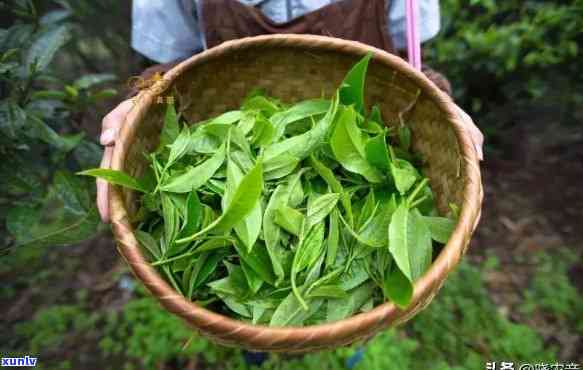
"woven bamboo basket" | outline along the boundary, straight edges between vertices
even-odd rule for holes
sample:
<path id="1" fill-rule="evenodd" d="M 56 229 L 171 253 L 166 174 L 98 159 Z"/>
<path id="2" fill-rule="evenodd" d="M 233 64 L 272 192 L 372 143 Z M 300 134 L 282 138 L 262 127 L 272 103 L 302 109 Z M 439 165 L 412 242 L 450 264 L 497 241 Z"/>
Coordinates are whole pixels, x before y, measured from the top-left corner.
<path id="1" fill-rule="evenodd" d="M 230 318 L 208 310 L 189 301 L 172 289 L 146 260 L 134 235 L 130 220 L 136 210 L 135 193 L 112 185 L 110 199 L 112 226 L 118 249 L 137 277 L 167 310 L 180 317 L 202 334 L 219 343 L 259 351 L 302 352 L 338 347 L 369 338 L 385 328 L 405 322 L 426 306 L 437 293 L 449 273 L 458 263 L 465 252 L 479 217 L 483 195 L 478 157 L 452 99 L 441 91 L 424 75 L 398 57 L 360 43 L 325 37 L 302 35 L 269 35 L 230 41 L 192 57 L 173 68 L 151 89 L 141 92 L 120 133 L 113 156 L 112 167 L 138 177 L 147 165 L 142 153 L 152 151 L 158 143 L 165 107 L 160 97 L 173 96 L 178 108 L 189 122 L 196 122 L 238 107 L 245 96 L 252 88 L 263 88 L 269 94 L 289 103 L 322 96 L 331 96 L 351 66 L 370 51 L 373 55 L 366 80 L 366 101 L 379 103 L 385 122 L 399 122 L 399 117 L 409 124 L 412 132 L 413 150 L 426 160 L 423 170 L 436 194 L 438 209 L 445 214 L 449 203 L 457 204 L 461 210 L 458 223 L 448 243 L 441 251 L 429 269 L 415 284 L 412 303 L 403 311 L 388 301 L 370 311 L 336 322 L 312 326 L 279 328 L 255 325 Z"/>

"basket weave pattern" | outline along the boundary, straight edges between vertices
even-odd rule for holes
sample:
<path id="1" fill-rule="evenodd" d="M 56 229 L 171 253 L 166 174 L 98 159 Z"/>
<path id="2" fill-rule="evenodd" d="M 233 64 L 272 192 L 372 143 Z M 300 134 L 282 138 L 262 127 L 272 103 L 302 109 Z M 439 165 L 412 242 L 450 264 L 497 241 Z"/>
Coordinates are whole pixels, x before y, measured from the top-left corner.
<path id="1" fill-rule="evenodd" d="M 146 261 L 132 232 L 131 217 L 135 212 L 135 195 L 130 191 L 113 186 L 110 197 L 112 225 L 118 248 L 136 276 L 167 310 L 182 318 L 204 335 L 222 344 L 238 346 L 252 350 L 302 352 L 341 346 L 371 337 L 384 328 L 405 322 L 430 302 L 465 252 L 478 220 L 482 199 L 482 189 L 478 159 L 470 139 L 450 97 L 441 91 L 420 72 L 413 69 L 401 59 L 383 51 L 355 42 L 325 37 L 301 35 L 269 35 L 230 41 L 186 60 L 165 74 L 163 80 L 158 83 L 157 92 L 174 97 L 180 110 L 188 122 L 196 122 L 238 107 L 251 88 L 263 88 L 270 95 L 289 103 L 305 99 L 331 96 L 351 66 L 369 51 L 373 52 L 366 83 L 366 101 L 378 103 L 387 124 L 398 124 L 401 119 L 410 125 L 413 138 L 413 150 L 425 159 L 423 172 L 430 180 L 440 212 L 445 213 L 450 202 L 461 208 L 459 221 L 450 239 L 425 275 L 416 282 L 412 304 L 405 310 L 401 310 L 391 303 L 384 303 L 367 312 L 336 322 L 306 327 L 273 328 L 242 322 L 210 311 L 187 300 L 171 288 Z M 147 164 L 143 154 L 154 149 L 158 143 L 165 105 L 157 103 L 155 91 L 143 91 L 139 96 L 122 129 L 114 153 L 112 168 L 139 176 Z"/>

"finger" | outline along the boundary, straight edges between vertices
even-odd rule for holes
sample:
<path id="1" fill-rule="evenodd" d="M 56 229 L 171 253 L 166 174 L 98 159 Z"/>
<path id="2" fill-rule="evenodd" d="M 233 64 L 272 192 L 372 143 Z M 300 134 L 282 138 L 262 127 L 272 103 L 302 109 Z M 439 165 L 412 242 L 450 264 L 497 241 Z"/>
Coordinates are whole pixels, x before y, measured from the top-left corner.
<path id="1" fill-rule="evenodd" d="M 471 138 L 479 160 L 483 160 L 483 147 L 484 137 L 482 133 L 476 125 L 468 114 L 457 105 L 458 111 L 460 117 L 464 122 L 469 134 Z"/>
<path id="2" fill-rule="evenodd" d="M 120 128 L 127 115 L 133 106 L 133 102 L 130 98 L 121 103 L 103 118 L 102 123 L 102 132 L 100 138 L 100 143 L 103 145 L 112 145 L 114 143 Z"/>
<path id="3" fill-rule="evenodd" d="M 475 231 L 480 221 L 482 213 L 482 209 L 480 208 L 478 215 L 476 218 L 476 219 L 473 226 L 473 231 Z"/>
<path id="4" fill-rule="evenodd" d="M 484 136 L 474 123 L 473 120 L 469 119 L 470 120 L 466 120 L 466 127 L 467 127 L 471 137 L 479 159 L 483 161 L 483 152 L 482 147 L 483 149 Z"/>
<path id="5" fill-rule="evenodd" d="M 109 184 L 104 180 L 99 178 L 96 180 L 97 192 L 97 196 L 96 201 L 98 209 L 102 222 L 106 223 L 110 223 L 109 206 L 109 201 L 108 197 L 109 191 Z M 110 168 L 113 152 L 114 146 L 107 146 L 104 151 L 103 157 L 101 162 L 100 167 L 105 169 Z"/>

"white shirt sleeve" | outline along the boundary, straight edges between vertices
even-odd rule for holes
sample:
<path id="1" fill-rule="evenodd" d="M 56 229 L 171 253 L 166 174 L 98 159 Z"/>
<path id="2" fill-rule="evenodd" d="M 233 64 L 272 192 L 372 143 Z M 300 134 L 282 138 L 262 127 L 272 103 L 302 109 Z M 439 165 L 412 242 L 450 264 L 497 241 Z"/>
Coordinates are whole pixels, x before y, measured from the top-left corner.
<path id="1" fill-rule="evenodd" d="M 196 9 L 192 0 L 133 0 L 132 9 L 132 34 L 131 45 L 133 49 L 145 56 L 159 63 L 165 63 L 190 56 L 203 49 L 203 41 L 195 14 Z"/>
<path id="2" fill-rule="evenodd" d="M 417 2 L 419 5 L 419 33 L 421 42 L 424 42 L 436 36 L 440 28 L 440 9 L 438 0 L 421 0 Z M 393 0 L 390 5 L 388 15 L 388 21 L 390 33 L 393 42 L 393 46 L 397 49 L 406 49 L 407 45 L 406 17 L 405 4 L 405 0 Z"/>

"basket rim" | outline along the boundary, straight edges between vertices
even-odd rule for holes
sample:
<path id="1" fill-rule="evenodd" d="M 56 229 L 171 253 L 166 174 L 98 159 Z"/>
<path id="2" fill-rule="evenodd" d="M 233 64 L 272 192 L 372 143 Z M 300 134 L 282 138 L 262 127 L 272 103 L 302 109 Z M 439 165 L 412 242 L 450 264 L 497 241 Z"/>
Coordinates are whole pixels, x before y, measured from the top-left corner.
<path id="1" fill-rule="evenodd" d="M 278 34 L 250 37 L 229 41 L 191 57 L 177 65 L 164 75 L 155 92 L 146 90 L 137 95 L 136 103 L 126 118 L 114 150 L 111 166 L 113 170 L 124 170 L 124 159 L 129 151 L 128 139 L 137 134 L 136 124 L 144 118 L 148 109 L 155 101 L 158 92 L 163 91 L 186 70 L 244 49 L 267 47 L 278 47 L 334 51 L 358 57 L 372 52 L 374 61 L 389 66 L 411 80 L 444 114 L 454 131 L 462 159 L 461 172 L 465 182 L 459 219 L 449 240 L 424 275 L 415 282 L 412 300 L 408 308 L 400 309 L 392 302 L 385 302 L 366 312 L 357 314 L 339 321 L 300 327 L 273 327 L 240 321 L 204 308 L 185 298 L 168 285 L 144 257 L 134 235 L 119 187 L 110 185 L 110 203 L 112 226 L 119 253 L 126 259 L 134 274 L 160 302 L 165 308 L 220 342 L 229 343 L 252 349 L 286 351 L 323 348 L 345 344 L 369 337 L 389 325 L 402 323 L 424 307 L 424 298 L 432 297 L 463 255 L 478 221 L 483 195 L 478 157 L 469 135 L 452 99 L 435 85 L 420 71 L 413 68 L 401 58 L 381 50 L 358 42 L 322 36 Z"/>

